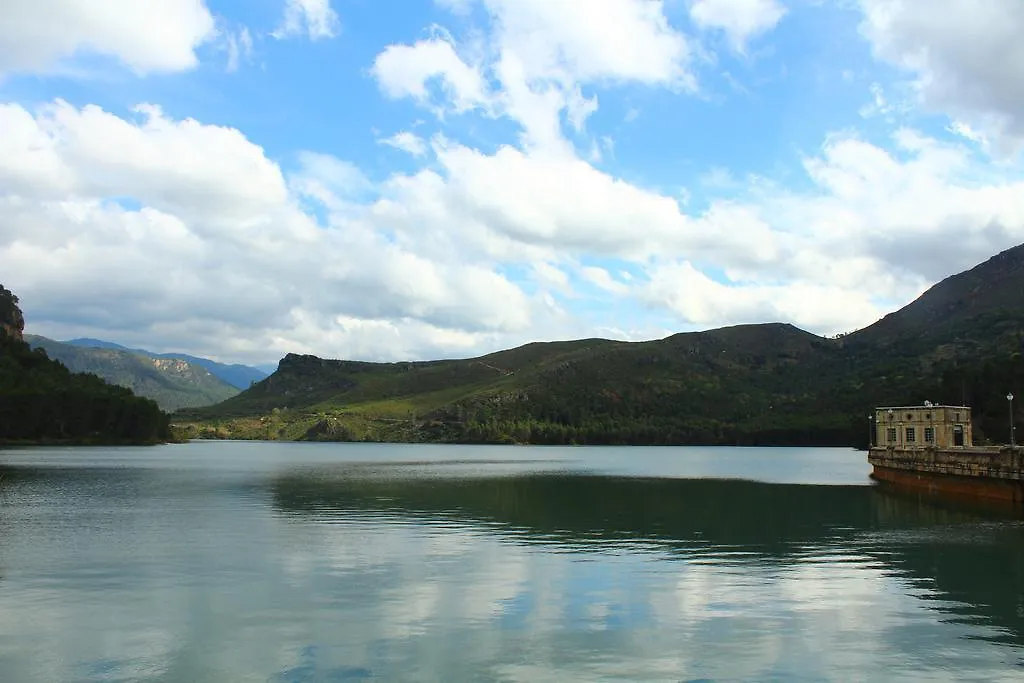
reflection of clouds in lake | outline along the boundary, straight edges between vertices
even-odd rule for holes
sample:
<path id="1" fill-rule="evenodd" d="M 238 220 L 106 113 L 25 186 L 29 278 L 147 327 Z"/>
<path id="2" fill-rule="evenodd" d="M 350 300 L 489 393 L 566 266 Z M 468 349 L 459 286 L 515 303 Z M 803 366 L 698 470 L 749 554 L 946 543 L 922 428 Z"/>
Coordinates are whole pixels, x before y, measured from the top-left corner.
<path id="1" fill-rule="evenodd" d="M 175 631 L 185 624 L 184 615 L 172 609 L 160 611 L 160 626 L 136 618 L 126 625 L 122 619 L 125 612 L 99 598 L 70 601 L 63 600 L 61 590 L 38 587 L 16 594 L 5 595 L 0 613 L 0 673 L 5 681 L 67 681 L 71 672 L 76 680 L 142 680 L 161 677 L 170 670 L 176 644 Z M 153 601 L 141 600 L 131 607 L 131 611 L 153 609 Z M 76 635 L 72 638 L 66 637 L 69 630 Z"/>
<path id="2" fill-rule="evenodd" d="M 627 516 L 646 489 L 621 482 L 590 489 L 537 517 L 526 515 L 551 501 L 546 479 L 508 506 L 473 506 L 497 493 L 523 494 L 523 487 L 441 491 L 433 482 L 376 496 L 379 488 L 334 484 L 319 498 L 294 484 L 288 499 L 271 500 L 259 487 L 244 490 L 189 486 L 154 490 L 151 478 L 140 475 L 117 486 L 102 482 L 103 497 L 80 495 L 93 484 L 80 482 L 76 506 L 29 510 L 39 492 L 18 493 L 1 512 L 0 574 L 0 680 L 57 680 L 260 681 L 379 680 L 648 680 L 914 677 L 999 679 L 1007 668 L 1008 649 L 977 640 L 964 647 L 964 636 L 991 635 L 985 626 L 937 621 L 950 618 L 950 604 L 923 582 L 898 573 L 901 543 L 819 534 L 814 541 L 771 545 L 752 532 L 762 525 L 744 514 L 726 520 L 693 503 L 693 511 L 649 505 L 657 521 L 690 514 L 698 521 L 667 530 Z M 574 517 L 580 500 L 611 502 L 624 489 L 618 527 L 606 522 L 603 510 Z M 54 475 L 50 488 L 70 497 L 74 486 Z M 699 490 L 669 487 L 656 503 Z"/>
<path id="3" fill-rule="evenodd" d="M 898 670 L 913 673 L 906 663 L 923 637 L 947 649 L 943 652 L 929 652 L 922 670 L 968 670 L 955 644 L 960 634 L 944 629 L 925 611 L 909 585 L 870 557 L 837 553 L 835 549 L 810 549 L 786 562 L 751 554 L 694 557 L 671 552 L 605 553 L 599 543 L 590 550 L 551 553 L 538 546 L 513 542 L 514 533 L 488 534 L 470 526 L 449 525 L 443 529 L 421 526 L 379 525 L 371 535 L 376 544 L 363 567 L 353 567 L 353 539 L 367 535 L 357 524 L 320 524 L 314 549 L 319 573 L 372 571 L 377 580 L 366 588 L 358 618 L 362 629 L 363 661 L 374 661 L 373 642 L 388 641 L 391 659 L 415 662 L 422 677 L 450 675 L 453 655 L 466 675 L 503 677 L 515 680 L 586 680 L 601 676 L 670 680 L 682 678 L 748 678 L 844 675 L 856 680 L 866 657 L 905 662 Z M 910 627 L 919 631 L 915 639 L 900 639 L 899 631 Z M 975 671 L 987 671 L 990 665 L 970 659 Z"/>

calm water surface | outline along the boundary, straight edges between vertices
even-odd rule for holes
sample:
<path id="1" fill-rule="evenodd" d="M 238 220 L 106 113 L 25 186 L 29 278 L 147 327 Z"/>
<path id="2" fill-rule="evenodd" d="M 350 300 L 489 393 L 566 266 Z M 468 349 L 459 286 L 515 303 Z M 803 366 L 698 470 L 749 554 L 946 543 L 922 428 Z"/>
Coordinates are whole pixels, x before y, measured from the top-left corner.
<path id="1" fill-rule="evenodd" d="M 1024 524 L 1000 513 L 942 506 L 882 492 L 870 484 L 864 454 L 845 449 L 547 448 L 197 442 L 149 449 L 31 449 L 0 451 L 0 681 L 247 681 L 894 680 L 1024 680 Z"/>

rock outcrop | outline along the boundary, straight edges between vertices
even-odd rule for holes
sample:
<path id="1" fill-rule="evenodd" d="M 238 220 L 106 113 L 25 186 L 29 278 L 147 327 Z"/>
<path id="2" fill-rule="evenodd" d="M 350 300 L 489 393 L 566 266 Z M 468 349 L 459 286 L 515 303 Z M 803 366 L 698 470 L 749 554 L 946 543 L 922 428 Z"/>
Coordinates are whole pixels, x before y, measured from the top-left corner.
<path id="1" fill-rule="evenodd" d="M 12 337 L 20 341 L 23 340 L 24 320 L 22 313 L 18 305 L 19 299 L 10 291 L 0 284 L 0 338 L 5 337 Z"/>

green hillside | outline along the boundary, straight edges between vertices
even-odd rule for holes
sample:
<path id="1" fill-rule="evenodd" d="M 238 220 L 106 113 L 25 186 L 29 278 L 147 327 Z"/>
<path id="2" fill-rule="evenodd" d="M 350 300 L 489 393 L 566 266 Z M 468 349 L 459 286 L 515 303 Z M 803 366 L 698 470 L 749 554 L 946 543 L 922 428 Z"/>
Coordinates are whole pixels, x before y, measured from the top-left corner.
<path id="1" fill-rule="evenodd" d="M 108 341 L 90 338 L 78 338 L 60 342 L 69 346 L 85 348 L 111 349 L 129 352 L 135 354 L 157 359 L 179 359 L 208 370 L 211 374 L 228 384 L 240 390 L 249 388 L 253 383 L 266 377 L 269 373 L 254 367 L 238 364 L 224 364 L 209 359 L 182 353 L 157 353 L 144 349 L 130 348 Z"/>
<path id="2" fill-rule="evenodd" d="M 167 440 L 170 436 L 167 416 L 153 401 L 134 396 L 130 390 L 108 384 L 94 375 L 72 373 L 61 363 L 49 358 L 43 349 L 31 349 L 22 337 L 23 321 L 17 297 L 0 285 L 0 443 L 149 443 Z"/>
<path id="3" fill-rule="evenodd" d="M 187 436 L 320 440 L 655 444 L 867 444 L 869 409 L 876 405 L 918 403 L 926 399 L 943 403 L 967 402 L 975 407 L 977 440 L 1006 438 L 1006 389 L 1024 390 L 1024 366 L 1019 355 L 1024 334 L 1024 246 L 1006 251 L 972 270 L 939 283 L 912 304 L 869 327 L 839 339 L 824 339 L 786 324 L 747 325 L 676 335 L 657 341 L 630 343 L 597 339 L 533 344 L 472 359 L 388 364 L 329 360 L 290 354 L 274 374 L 233 398 L 210 408 L 181 412 L 174 418 Z"/>
<path id="4" fill-rule="evenodd" d="M 88 348 L 55 341 L 37 335 L 25 335 L 26 340 L 32 347 L 45 349 L 48 355 L 64 364 L 73 372 L 95 374 L 110 383 L 127 388 L 137 395 L 152 399 L 164 410 L 171 411 L 186 407 L 196 407 L 214 404 L 237 394 L 237 389 L 216 377 L 205 368 L 181 359 L 156 358 L 126 350 L 111 348 Z"/>

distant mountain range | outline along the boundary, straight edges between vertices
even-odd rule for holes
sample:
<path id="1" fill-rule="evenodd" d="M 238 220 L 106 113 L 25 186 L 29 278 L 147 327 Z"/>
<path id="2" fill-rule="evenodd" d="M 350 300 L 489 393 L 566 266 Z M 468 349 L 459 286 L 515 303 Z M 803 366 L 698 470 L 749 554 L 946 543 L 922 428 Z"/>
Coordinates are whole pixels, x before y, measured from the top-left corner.
<path id="1" fill-rule="evenodd" d="M 1008 434 L 1006 394 L 1009 389 L 1024 397 L 1024 244 L 1004 252 L 966 272 L 940 282 L 911 304 L 862 330 L 834 339 L 819 337 L 786 324 L 747 325 L 674 335 L 662 340 L 633 343 L 597 339 L 533 344 L 472 359 L 384 364 L 334 360 L 288 354 L 274 373 L 236 396 L 212 407 L 178 412 L 174 419 L 186 436 L 312 440 L 368 440 L 464 442 L 684 444 L 867 444 L 872 406 L 916 404 L 926 400 L 974 406 L 976 440 L 1006 440 Z"/>
<path id="2" fill-rule="evenodd" d="M 60 342 L 36 335 L 25 335 L 25 340 L 31 347 L 44 349 L 49 357 L 62 363 L 72 372 L 95 374 L 107 382 L 130 389 L 137 395 L 154 400 L 163 410 L 171 411 L 183 408 L 209 405 L 226 399 L 237 394 L 239 390 L 218 377 L 200 363 L 182 357 L 158 355 L 129 349 L 107 342 L 88 340 L 88 344 L 79 345 L 68 342 Z M 94 346 L 94 342 L 105 346 Z"/>
<path id="3" fill-rule="evenodd" d="M 157 359 L 180 359 L 204 368 L 216 377 L 240 390 L 248 389 L 253 383 L 263 379 L 276 369 L 276 366 L 269 366 L 269 371 L 256 367 L 238 364 L 225 364 L 203 358 L 181 353 L 157 353 L 142 349 L 130 348 L 112 342 L 90 338 L 75 338 L 61 343 L 83 348 L 113 349 L 146 356 Z"/>

